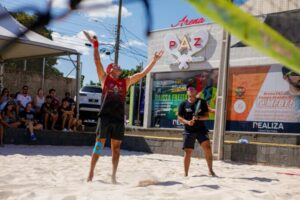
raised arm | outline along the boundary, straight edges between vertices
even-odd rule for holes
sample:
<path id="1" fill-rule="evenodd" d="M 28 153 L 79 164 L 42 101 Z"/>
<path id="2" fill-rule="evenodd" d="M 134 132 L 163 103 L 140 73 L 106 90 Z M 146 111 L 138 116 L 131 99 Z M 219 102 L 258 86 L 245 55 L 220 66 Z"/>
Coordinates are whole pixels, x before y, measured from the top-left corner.
<path id="1" fill-rule="evenodd" d="M 106 75 L 105 71 L 101 62 L 101 60 L 99 52 L 99 44 L 98 40 L 96 36 L 91 36 L 88 32 L 84 31 L 83 31 L 86 37 L 93 45 L 94 56 L 94 60 L 96 67 L 97 73 L 100 81 L 103 82 L 105 80 L 106 76 Z"/>
<path id="2" fill-rule="evenodd" d="M 102 64 L 101 61 L 98 48 L 99 48 L 99 44 L 97 39 L 94 35 L 93 41 L 94 55 L 94 60 L 96 67 L 97 73 L 100 81 L 102 82 L 104 81 L 106 77 L 106 73 L 105 72 Z"/>
<path id="3" fill-rule="evenodd" d="M 145 76 L 146 76 L 147 73 L 153 68 L 156 63 L 162 56 L 164 52 L 162 50 L 158 52 L 155 52 L 155 53 L 151 61 L 145 69 L 141 72 L 135 74 L 131 76 L 126 79 L 126 84 L 128 88 L 131 85 L 136 83 Z"/>

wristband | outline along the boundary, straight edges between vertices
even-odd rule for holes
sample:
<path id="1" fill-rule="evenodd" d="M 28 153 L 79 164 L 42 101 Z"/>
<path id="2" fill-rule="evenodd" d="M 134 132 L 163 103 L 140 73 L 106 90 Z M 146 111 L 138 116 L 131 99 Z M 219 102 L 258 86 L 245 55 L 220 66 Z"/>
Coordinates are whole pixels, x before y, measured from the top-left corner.
<path id="1" fill-rule="evenodd" d="M 98 48 L 99 46 L 99 42 L 96 40 L 94 40 L 93 43 L 93 48 Z"/>

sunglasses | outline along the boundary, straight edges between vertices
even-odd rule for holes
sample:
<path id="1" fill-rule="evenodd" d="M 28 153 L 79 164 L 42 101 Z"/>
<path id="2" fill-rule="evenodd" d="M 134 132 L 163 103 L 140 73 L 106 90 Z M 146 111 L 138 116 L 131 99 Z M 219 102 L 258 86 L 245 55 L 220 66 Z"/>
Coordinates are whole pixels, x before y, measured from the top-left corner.
<path id="1" fill-rule="evenodd" d="M 287 73 L 286 76 L 300 76 L 298 73 L 290 71 L 290 72 Z"/>

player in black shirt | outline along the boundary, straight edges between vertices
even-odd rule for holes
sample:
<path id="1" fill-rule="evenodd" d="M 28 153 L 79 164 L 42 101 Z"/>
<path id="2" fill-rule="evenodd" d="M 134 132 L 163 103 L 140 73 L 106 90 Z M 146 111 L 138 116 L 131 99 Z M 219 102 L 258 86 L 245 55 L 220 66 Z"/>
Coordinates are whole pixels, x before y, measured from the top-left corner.
<path id="1" fill-rule="evenodd" d="M 178 111 L 178 119 L 184 126 L 183 139 L 184 161 L 184 166 L 185 176 L 188 176 L 189 167 L 192 154 L 194 147 L 195 141 L 197 140 L 202 148 L 204 152 L 208 167 L 209 171 L 209 175 L 215 176 L 212 166 L 212 154 L 210 142 L 208 135 L 208 131 L 203 121 L 208 119 L 208 108 L 206 100 L 196 98 L 197 91 L 193 86 L 189 85 L 187 87 L 187 93 L 188 99 L 180 104 Z"/>

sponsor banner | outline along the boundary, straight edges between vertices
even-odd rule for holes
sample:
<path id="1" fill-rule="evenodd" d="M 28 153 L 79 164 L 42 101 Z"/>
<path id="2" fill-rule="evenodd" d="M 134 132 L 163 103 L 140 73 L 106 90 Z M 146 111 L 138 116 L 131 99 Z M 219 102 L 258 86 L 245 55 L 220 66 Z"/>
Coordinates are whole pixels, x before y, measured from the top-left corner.
<path id="1" fill-rule="evenodd" d="M 274 122 L 254 121 L 246 121 L 248 122 L 242 121 L 227 121 L 226 125 L 227 129 L 227 130 L 236 131 L 254 132 L 258 132 L 277 133 L 299 133 L 299 125 L 298 123 L 278 122 Z"/>
<path id="2" fill-rule="evenodd" d="M 231 122 L 236 125 L 227 127 L 227 130 L 270 132 L 300 132 L 300 75 L 280 65 L 274 65 L 270 66 L 244 67 L 230 69 L 229 81 L 228 104 L 227 120 Z M 240 120 L 241 126 L 235 123 Z"/>
<path id="3" fill-rule="evenodd" d="M 154 78 L 153 84 L 152 105 L 152 119 L 151 121 L 152 127 L 179 128 L 184 126 L 178 122 L 177 117 L 178 107 L 182 101 L 187 100 L 186 89 L 186 85 L 190 84 L 194 85 L 198 93 L 198 97 L 204 98 L 212 109 L 216 108 L 215 107 L 216 95 L 216 89 L 218 74 L 218 70 L 200 70 L 202 71 L 190 72 L 171 73 L 159 74 L 160 78 Z M 213 121 L 207 123 L 209 129 L 213 128 Z M 214 120 L 214 113 L 209 113 L 210 120 Z M 171 76 L 173 78 L 170 80 Z"/>

